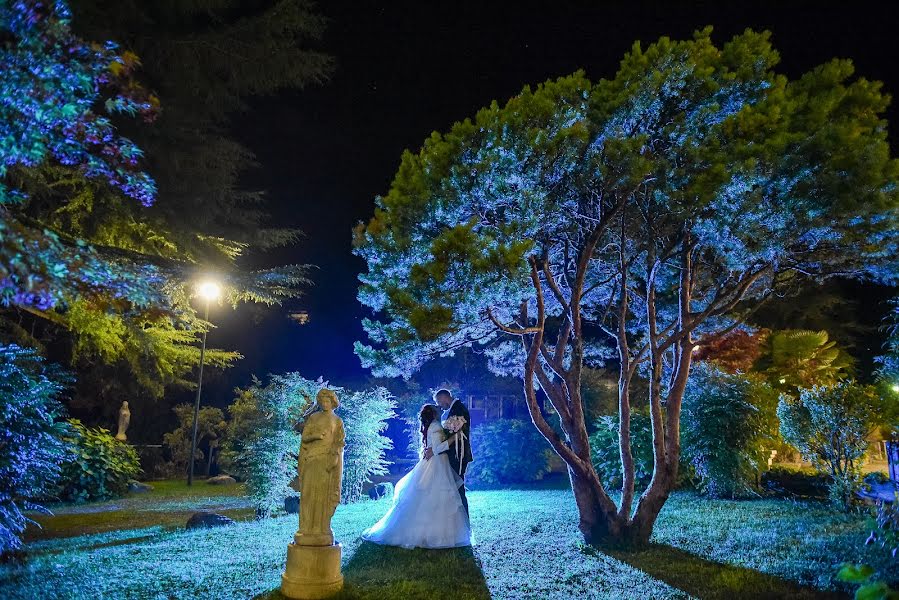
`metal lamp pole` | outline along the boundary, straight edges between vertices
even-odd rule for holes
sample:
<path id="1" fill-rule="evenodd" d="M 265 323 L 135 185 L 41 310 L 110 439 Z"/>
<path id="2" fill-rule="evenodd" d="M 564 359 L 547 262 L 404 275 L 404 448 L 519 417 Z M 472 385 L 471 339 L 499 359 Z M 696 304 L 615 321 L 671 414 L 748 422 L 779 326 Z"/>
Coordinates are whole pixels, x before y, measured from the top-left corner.
<path id="1" fill-rule="evenodd" d="M 198 418 L 201 396 L 203 372 L 207 334 L 205 329 L 202 336 L 202 340 L 199 369 L 198 384 L 194 408 L 192 432 L 192 438 L 187 485 L 192 486 L 194 475 L 194 466 L 197 440 Z M 205 314 L 204 318 L 208 323 L 210 298 L 206 295 Z"/>

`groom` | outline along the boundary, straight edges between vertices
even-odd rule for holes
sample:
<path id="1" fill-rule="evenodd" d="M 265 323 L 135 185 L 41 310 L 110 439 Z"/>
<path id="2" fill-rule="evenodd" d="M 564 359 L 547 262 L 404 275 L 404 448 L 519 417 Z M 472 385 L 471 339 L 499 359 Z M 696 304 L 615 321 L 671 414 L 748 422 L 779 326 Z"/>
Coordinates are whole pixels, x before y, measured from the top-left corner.
<path id="1" fill-rule="evenodd" d="M 433 449 L 429 448 L 425 449 L 424 458 L 428 461 L 435 454 L 448 453 L 449 462 L 454 471 L 462 477 L 462 483 L 458 489 L 464 508 L 468 514 L 468 504 L 466 496 L 464 479 L 468 464 L 473 460 L 470 441 L 470 414 L 465 405 L 460 400 L 454 399 L 448 389 L 439 389 L 434 396 L 435 401 L 443 410 L 441 421 L 445 421 L 452 416 L 462 416 L 465 420 L 465 424 L 461 430 L 465 436 L 461 453 L 457 454 L 455 446 L 450 447 L 449 441 L 445 441 Z"/>

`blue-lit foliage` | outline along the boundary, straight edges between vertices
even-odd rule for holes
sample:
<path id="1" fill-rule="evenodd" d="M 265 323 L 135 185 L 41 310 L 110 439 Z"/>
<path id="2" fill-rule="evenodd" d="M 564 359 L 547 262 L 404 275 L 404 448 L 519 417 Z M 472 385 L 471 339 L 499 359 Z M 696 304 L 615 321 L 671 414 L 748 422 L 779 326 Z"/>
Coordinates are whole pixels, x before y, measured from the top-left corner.
<path id="1" fill-rule="evenodd" d="M 235 428 L 234 433 L 242 432 L 245 438 L 228 440 L 232 461 L 238 465 L 246 479 L 247 488 L 259 514 L 269 516 L 282 510 L 285 497 L 296 495 L 290 484 L 296 476 L 300 434 L 297 429 L 303 422 L 318 392 L 325 387 L 334 390 L 341 402 L 337 412 L 344 422 L 346 441 L 341 502 L 352 502 L 361 498 L 363 487 L 372 475 L 381 475 L 387 472 L 386 450 L 392 446 L 391 440 L 383 433 L 387 427 L 387 420 L 395 416 L 395 402 L 386 389 L 380 387 L 362 391 L 353 391 L 331 386 L 321 379 L 315 381 L 306 379 L 296 372 L 273 376 L 269 384 L 264 386 L 258 381 L 248 389 L 239 391 L 240 413 L 245 422 L 253 424 L 253 428 Z"/>
<path id="2" fill-rule="evenodd" d="M 15 166 L 35 167 L 48 159 L 77 168 L 89 178 L 101 178 L 145 205 L 151 204 L 155 194 L 154 181 L 137 166 L 142 153 L 132 142 L 116 133 L 109 119 L 94 112 L 102 102 L 107 112 L 152 115 L 156 101 L 128 78 L 138 59 L 131 54 L 118 55 L 115 43 L 88 43 L 75 36 L 70 27 L 71 12 L 65 0 L 4 0 L 0 5 L 0 100 L 0 205 L 14 201 L 22 193 L 5 181 L 8 169 Z M 109 92 L 104 102 L 103 92 Z"/>
<path id="3" fill-rule="evenodd" d="M 471 437 L 472 453 L 477 459 L 468 465 L 466 473 L 466 482 L 475 485 L 501 485 L 531 483 L 542 479 L 549 471 L 549 454 L 551 450 L 539 433 L 530 422 L 518 419 L 504 419 L 485 422 L 473 428 Z"/>
<path id="4" fill-rule="evenodd" d="M 568 465 L 581 514 L 580 527 L 587 541 L 645 542 L 676 478 L 680 456 L 679 415 L 697 338 L 709 340 L 737 325 L 754 302 L 771 294 L 834 275 L 896 282 L 899 233 L 897 226 L 899 163 L 890 157 L 883 114 L 889 100 L 878 83 L 854 77 L 851 62 L 835 59 L 792 81 L 774 71 L 779 59 L 766 34 L 747 31 L 718 48 L 712 43 L 709 28 L 688 41 L 661 40 L 645 48 L 636 43 L 613 78 L 592 83 L 581 72 L 522 92 L 503 106 L 495 103 L 443 134 L 433 133 L 418 154 L 405 153 L 389 193 L 378 200 L 374 218 L 356 231 L 356 253 L 368 262 L 358 297 L 377 317 L 364 322 L 371 344 L 356 344 L 363 364 L 381 375 L 409 375 L 430 359 L 465 345 L 486 344 L 496 370 L 523 376 L 533 422 Z M 613 347 L 618 354 L 623 482 L 618 507 L 592 468 L 579 381 L 582 366 L 602 359 L 595 346 Z M 646 378 L 653 439 L 653 475 L 649 488 L 637 499 L 630 441 L 629 393 L 638 372 Z M 554 433 L 532 390 L 539 385 L 561 419 L 563 435 Z"/>
<path id="5" fill-rule="evenodd" d="M 59 375 L 49 368 L 35 352 L 12 345 L 0 346 L 0 553 L 20 547 L 20 534 L 30 520 L 23 514 L 24 510 L 47 511 L 35 502 L 52 494 L 60 471 L 60 464 L 72 451 L 62 439 L 68 428 L 59 419 L 64 409 L 57 398 L 62 388 Z"/>

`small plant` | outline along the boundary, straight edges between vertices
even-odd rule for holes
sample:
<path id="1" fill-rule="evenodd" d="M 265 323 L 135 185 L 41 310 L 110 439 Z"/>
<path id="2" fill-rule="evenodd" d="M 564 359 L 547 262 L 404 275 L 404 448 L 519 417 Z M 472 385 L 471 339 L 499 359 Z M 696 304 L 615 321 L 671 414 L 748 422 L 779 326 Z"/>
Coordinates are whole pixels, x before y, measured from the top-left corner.
<path id="1" fill-rule="evenodd" d="M 861 483 L 861 460 L 868 448 L 866 439 L 879 424 L 885 409 L 885 403 L 872 386 L 861 386 L 849 380 L 830 387 L 818 387 L 800 390 L 798 398 L 782 397 L 778 406 L 777 413 L 780 419 L 780 430 L 785 440 L 797 448 L 801 454 L 817 468 L 828 473 L 833 478 L 830 487 L 830 497 L 833 502 L 845 509 L 849 508 Z"/>
<path id="2" fill-rule="evenodd" d="M 852 564 L 846 563 L 841 566 L 836 575 L 837 580 L 847 583 L 859 585 L 853 597 L 857 600 L 899 600 L 899 593 L 884 582 L 875 579 L 875 571 L 871 566 L 863 564 Z"/>
<path id="3" fill-rule="evenodd" d="M 59 494 L 61 500 L 76 502 L 103 500 L 124 495 L 127 491 L 129 481 L 140 473 L 139 458 L 134 448 L 118 440 L 106 429 L 85 427 L 79 420 L 73 419 L 68 421 L 70 430 L 65 439 L 74 449 L 73 457 L 62 464 Z"/>
<path id="4" fill-rule="evenodd" d="M 541 480 L 549 470 L 549 454 L 551 450 L 543 437 L 530 422 L 518 419 L 505 419 L 481 424 L 474 428 L 471 435 L 472 453 L 475 459 L 469 466 L 466 475 L 466 480 L 471 483 L 489 485 L 527 483 Z M 542 447 L 544 452 L 538 451 Z M 452 445 L 449 451 L 453 451 Z"/>

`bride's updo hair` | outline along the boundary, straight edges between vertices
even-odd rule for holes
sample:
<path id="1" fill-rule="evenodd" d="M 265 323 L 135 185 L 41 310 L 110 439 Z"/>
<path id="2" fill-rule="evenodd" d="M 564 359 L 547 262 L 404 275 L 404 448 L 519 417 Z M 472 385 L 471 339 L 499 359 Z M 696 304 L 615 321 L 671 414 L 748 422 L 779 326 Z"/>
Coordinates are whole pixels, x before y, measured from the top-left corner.
<path id="1" fill-rule="evenodd" d="M 420 428 L 422 448 L 427 445 L 427 431 L 430 425 L 439 415 L 437 406 L 432 404 L 426 404 L 421 407 L 419 417 L 421 426 Z"/>

